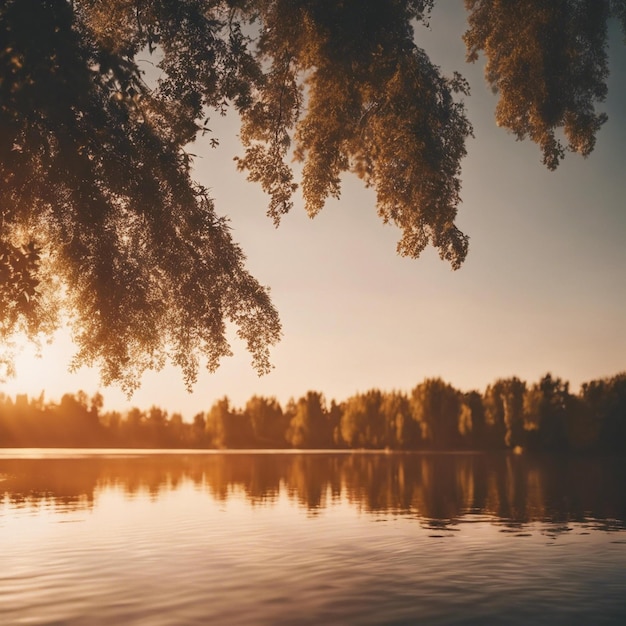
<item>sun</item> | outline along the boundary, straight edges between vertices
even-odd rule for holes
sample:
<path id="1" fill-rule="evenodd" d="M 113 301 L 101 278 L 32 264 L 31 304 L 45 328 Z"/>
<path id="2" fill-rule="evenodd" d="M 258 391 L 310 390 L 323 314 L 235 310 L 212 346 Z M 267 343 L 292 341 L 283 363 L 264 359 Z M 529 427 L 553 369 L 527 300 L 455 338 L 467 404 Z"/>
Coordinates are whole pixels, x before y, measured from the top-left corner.
<path id="1" fill-rule="evenodd" d="M 59 398 L 66 392 L 79 389 L 94 389 L 98 387 L 98 376 L 94 371 L 83 368 L 77 372 L 69 372 L 69 366 L 75 350 L 68 329 L 61 329 L 55 333 L 49 341 L 42 339 L 38 344 L 22 333 L 15 336 L 0 355 L 0 359 L 7 356 L 11 350 L 15 355 L 12 364 L 3 363 L 0 372 L 0 391 L 10 396 L 26 394 L 30 397 L 37 397 L 43 392 L 47 398 Z"/>

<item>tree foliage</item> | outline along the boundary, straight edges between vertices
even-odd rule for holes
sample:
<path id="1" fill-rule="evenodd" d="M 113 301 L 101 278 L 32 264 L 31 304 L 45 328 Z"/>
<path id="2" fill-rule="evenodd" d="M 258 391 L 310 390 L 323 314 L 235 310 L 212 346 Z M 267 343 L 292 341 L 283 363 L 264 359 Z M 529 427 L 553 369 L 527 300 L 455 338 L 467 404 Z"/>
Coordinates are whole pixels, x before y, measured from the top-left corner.
<path id="1" fill-rule="evenodd" d="M 132 391 L 145 368 L 160 368 L 168 358 L 181 367 L 187 385 L 193 384 L 201 361 L 212 371 L 231 350 L 225 333 L 230 322 L 247 345 L 254 365 L 261 374 L 269 369 L 269 349 L 280 337 L 280 323 L 267 291 L 245 269 L 243 252 L 231 239 L 227 220 L 217 214 L 207 190 L 193 181 L 188 146 L 206 128 L 207 115 L 233 107 L 240 113 L 243 150 L 237 165 L 269 194 L 268 214 L 276 223 L 291 208 L 297 184 L 289 160 L 302 162 L 302 191 L 307 212 L 315 216 L 329 197 L 339 197 L 342 174 L 351 171 L 376 190 L 378 215 L 401 230 L 398 252 L 415 258 L 430 244 L 456 269 L 467 254 L 468 238 L 455 224 L 461 189 L 461 165 L 472 130 L 461 98 L 469 89 L 460 75 L 445 76 L 416 43 L 414 25 L 428 22 L 434 0 L 110 0 L 2 0 L 0 12 L 0 341 L 19 333 L 50 332 L 58 322 L 59 307 L 69 311 L 78 352 L 73 365 L 99 365 L 105 383 L 115 382 Z M 564 129 L 568 149 L 589 155 L 605 115 L 595 110 L 606 94 L 606 23 L 611 12 L 625 23 L 625 0 L 466 0 L 470 25 L 465 37 L 470 61 L 483 51 L 487 58 L 487 80 L 500 96 L 496 120 L 520 138 L 528 137 L 540 145 L 547 166 L 554 169 L 565 152 L 556 132 Z M 151 52 L 161 76 L 154 84 L 146 84 L 139 61 Z"/>
<path id="2" fill-rule="evenodd" d="M 485 75 L 488 83 L 499 96 L 496 112 L 496 123 L 512 131 L 518 139 L 529 138 L 541 147 L 544 165 L 555 170 L 565 153 L 565 148 L 557 136 L 557 130 L 563 129 L 569 150 L 587 156 L 593 149 L 597 132 L 606 119 L 606 114 L 596 111 L 596 105 L 604 100 L 607 93 L 606 80 L 608 75 L 607 44 L 607 24 L 610 8 L 609 0 L 524 0 L 520 2 L 501 0 L 465 0 L 469 13 L 469 28 L 464 37 L 468 51 L 468 61 L 477 60 L 479 51 L 484 51 L 487 60 Z"/>
<path id="3" fill-rule="evenodd" d="M 333 430 L 329 417 L 324 396 L 318 392 L 309 391 L 305 397 L 301 398 L 296 402 L 291 402 L 287 408 L 286 412 L 289 418 L 289 425 L 285 434 L 286 441 L 293 447 L 300 448 L 324 448 L 331 447 Z"/>
<path id="4" fill-rule="evenodd" d="M 503 439 L 507 447 L 523 446 L 525 442 L 524 437 L 524 402 L 526 391 L 526 384 L 516 377 L 504 379 L 498 379 L 493 384 L 488 386 L 485 392 L 485 400 L 484 404 L 486 421 L 490 425 L 492 433 L 492 439 L 499 440 Z"/>
<path id="5" fill-rule="evenodd" d="M 425 379 L 408 394 L 399 391 L 387 392 L 376 389 L 354 395 L 339 404 L 332 400 L 328 406 L 323 395 L 312 390 L 297 400 L 290 400 L 283 411 L 277 399 L 253 396 L 242 409 L 234 408 L 227 397 L 217 400 L 208 411 L 196 414 L 191 422 L 185 422 L 180 414 L 171 414 L 153 405 L 147 412 L 134 407 L 123 415 L 114 411 L 103 412 L 102 396 L 96 394 L 91 400 L 82 392 L 64 395 L 59 404 L 44 401 L 43 395 L 33 399 L 18 395 L 14 401 L 0 392 L 0 447 L 65 447 L 70 446 L 272 449 L 289 447 L 302 449 L 487 450 L 521 449 L 535 452 L 626 454 L 626 373 L 584 383 L 578 395 L 571 393 L 567 382 L 548 373 L 531 386 L 516 377 L 500 379 L 489 385 L 483 393 L 472 391 L 464 394 L 440 379 Z"/>
<path id="6" fill-rule="evenodd" d="M 267 292 L 245 269 L 243 252 L 232 241 L 226 220 L 217 216 L 207 191 L 192 181 L 184 146 L 195 137 L 200 101 L 194 110 L 187 93 L 172 93 L 173 85 L 187 86 L 165 50 L 163 66 L 171 72 L 171 81 L 152 91 L 143 82 L 134 57 L 150 38 L 168 34 L 145 28 L 129 2 L 112 3 L 109 11 L 99 2 L 78 2 L 73 6 L 62 0 L 23 0 L 3 3 L 0 25 L 4 50 L 1 54 L 0 160 L 2 231 L 4 267 L 20 277 L 1 292 L 5 299 L 18 289 L 14 307 L 5 307 L 0 330 L 3 338 L 19 330 L 31 330 L 48 306 L 44 299 L 33 301 L 29 282 L 58 280 L 63 288 L 55 290 L 73 316 L 73 329 L 78 348 L 75 364 L 99 364 L 105 383 L 119 381 L 128 391 L 136 387 L 143 369 L 161 367 L 167 357 L 181 367 L 188 386 L 194 382 L 201 357 L 212 371 L 230 350 L 226 337 L 226 321 L 232 321 L 247 344 L 259 372 L 269 369 L 268 348 L 279 338 L 280 324 Z M 209 26 L 163 2 L 159 24 L 183 35 L 185 24 L 198 27 L 204 39 L 210 36 Z M 22 247 L 30 241 L 43 248 L 46 262 L 35 268 Z M 230 84 L 215 87 L 222 97 L 229 95 Z M 182 66 L 185 47 L 176 50 L 176 62 Z M 21 262 L 27 268 L 19 276 L 14 268 Z M 190 10 L 199 3 L 183 3 Z"/>
<path id="7" fill-rule="evenodd" d="M 294 185 L 291 171 L 284 161 L 294 140 L 294 158 L 303 162 L 303 193 L 307 212 L 313 217 L 323 206 L 328 196 L 339 197 L 342 172 L 352 171 L 376 190 L 378 212 L 385 222 L 394 222 L 403 232 L 397 248 L 401 254 L 416 257 L 430 243 L 455 267 L 459 267 L 467 252 L 467 239 L 454 224 L 460 189 L 460 162 L 465 153 L 465 139 L 472 132 L 461 102 L 454 100 L 454 92 L 467 92 L 467 84 L 457 75 L 447 79 L 414 42 L 411 20 L 422 20 L 432 2 L 404 0 L 359 2 L 296 2 L 280 0 L 255 3 L 263 26 L 257 50 L 269 67 L 255 94 L 255 103 L 243 111 L 242 138 L 246 151 L 238 166 L 270 194 L 269 214 L 277 221 L 290 209 Z"/>
<path id="8" fill-rule="evenodd" d="M 439 378 L 433 378 L 425 380 L 414 388 L 411 394 L 411 406 L 414 418 L 420 424 L 423 439 L 435 447 L 450 448 L 459 445 L 459 427 L 461 415 L 461 394 L 450 385 Z"/>

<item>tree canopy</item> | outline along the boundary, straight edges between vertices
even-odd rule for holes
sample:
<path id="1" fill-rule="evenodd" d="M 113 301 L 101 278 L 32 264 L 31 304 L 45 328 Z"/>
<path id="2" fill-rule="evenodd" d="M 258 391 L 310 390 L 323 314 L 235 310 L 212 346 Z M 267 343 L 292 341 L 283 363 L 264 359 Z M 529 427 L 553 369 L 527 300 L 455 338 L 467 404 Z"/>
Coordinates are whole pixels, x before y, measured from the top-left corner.
<path id="1" fill-rule="evenodd" d="M 194 383 L 201 362 L 213 370 L 230 351 L 226 330 L 231 322 L 247 345 L 259 373 L 269 370 L 269 348 L 280 339 L 280 323 L 267 289 L 246 271 L 244 253 L 231 238 L 227 219 L 218 215 L 207 190 L 192 179 L 189 145 L 206 127 L 207 114 L 234 108 L 241 116 L 239 168 L 269 195 L 268 214 L 278 225 L 300 184 L 307 212 L 315 216 L 329 197 L 339 197 L 342 173 L 351 171 L 376 190 L 378 215 L 400 228 L 399 254 L 416 257 L 430 244 L 456 270 L 467 255 L 468 238 L 455 224 L 461 189 L 461 164 L 472 129 L 462 99 L 469 87 L 461 75 L 445 76 L 415 40 L 414 24 L 427 23 L 435 0 L 1 0 L 0 9 L 0 340 L 4 343 L 17 333 L 49 333 L 58 322 L 59 309 L 68 310 L 78 351 L 73 365 L 98 365 L 105 383 L 117 382 L 131 392 L 146 368 L 160 368 L 168 358 L 181 368 L 187 385 Z M 606 116 L 596 108 L 606 97 L 607 59 L 607 21 L 612 14 L 626 24 L 625 0 L 466 0 L 469 23 L 465 38 L 470 62 L 485 54 L 487 83 L 499 94 L 496 123 L 539 144 L 545 165 L 553 170 L 568 150 L 588 156 Z M 138 60 L 152 53 L 161 75 L 154 85 L 144 79 Z M 289 161 L 302 162 L 302 181 L 296 181 Z"/>
<path id="2" fill-rule="evenodd" d="M 46 402 L 43 392 L 37 399 L 18 394 L 14 399 L 0 392 L 0 447 L 109 447 L 282 449 L 495 450 L 616 454 L 626 454 L 626 371 L 612 376 L 585 382 L 577 394 L 570 392 L 569 383 L 548 373 L 531 385 L 516 377 L 495 380 L 483 391 L 462 392 L 439 378 L 425 379 L 408 392 L 371 389 L 338 402 L 331 398 L 329 404 L 321 393 L 311 390 L 298 399 L 290 399 L 284 407 L 273 397 L 252 396 L 242 409 L 233 406 L 227 396 L 216 400 L 208 410 L 197 413 L 190 422 L 178 413 L 171 414 L 155 405 L 145 411 L 134 407 L 123 413 L 103 410 L 103 397 L 96 393 L 91 399 L 83 392 L 62 395 L 60 403 Z"/>

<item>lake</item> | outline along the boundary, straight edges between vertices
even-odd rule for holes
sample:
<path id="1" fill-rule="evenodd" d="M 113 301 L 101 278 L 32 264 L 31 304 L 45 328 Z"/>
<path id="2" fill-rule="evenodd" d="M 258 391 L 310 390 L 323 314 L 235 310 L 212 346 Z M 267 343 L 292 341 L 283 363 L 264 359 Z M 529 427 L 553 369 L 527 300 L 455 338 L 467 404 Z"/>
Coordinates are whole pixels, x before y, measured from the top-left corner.
<path id="1" fill-rule="evenodd" d="M 626 461 L 613 458 L 536 458 L 512 454 L 234 452 L 230 453 L 61 450 L 0 450 L 0 623 L 39 625 L 140 624 L 144 625 L 233 624 L 626 624 Z"/>

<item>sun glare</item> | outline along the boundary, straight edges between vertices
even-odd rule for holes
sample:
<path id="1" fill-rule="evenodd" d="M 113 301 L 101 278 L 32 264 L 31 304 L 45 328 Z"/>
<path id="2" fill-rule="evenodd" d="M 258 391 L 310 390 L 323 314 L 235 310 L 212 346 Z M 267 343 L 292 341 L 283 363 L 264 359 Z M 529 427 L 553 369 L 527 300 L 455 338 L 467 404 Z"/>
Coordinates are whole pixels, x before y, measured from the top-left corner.
<path id="1" fill-rule="evenodd" d="M 23 334 L 15 338 L 16 355 L 14 362 L 15 375 L 6 377 L 1 381 L 0 388 L 3 392 L 11 396 L 19 394 L 26 394 L 32 397 L 37 397 L 43 391 L 47 399 L 53 399 L 58 398 L 67 392 L 82 389 L 86 391 L 98 388 L 98 378 L 95 372 L 83 369 L 73 374 L 69 374 L 69 366 L 74 350 L 68 331 L 58 331 L 49 344 L 43 340 L 39 347 Z"/>

